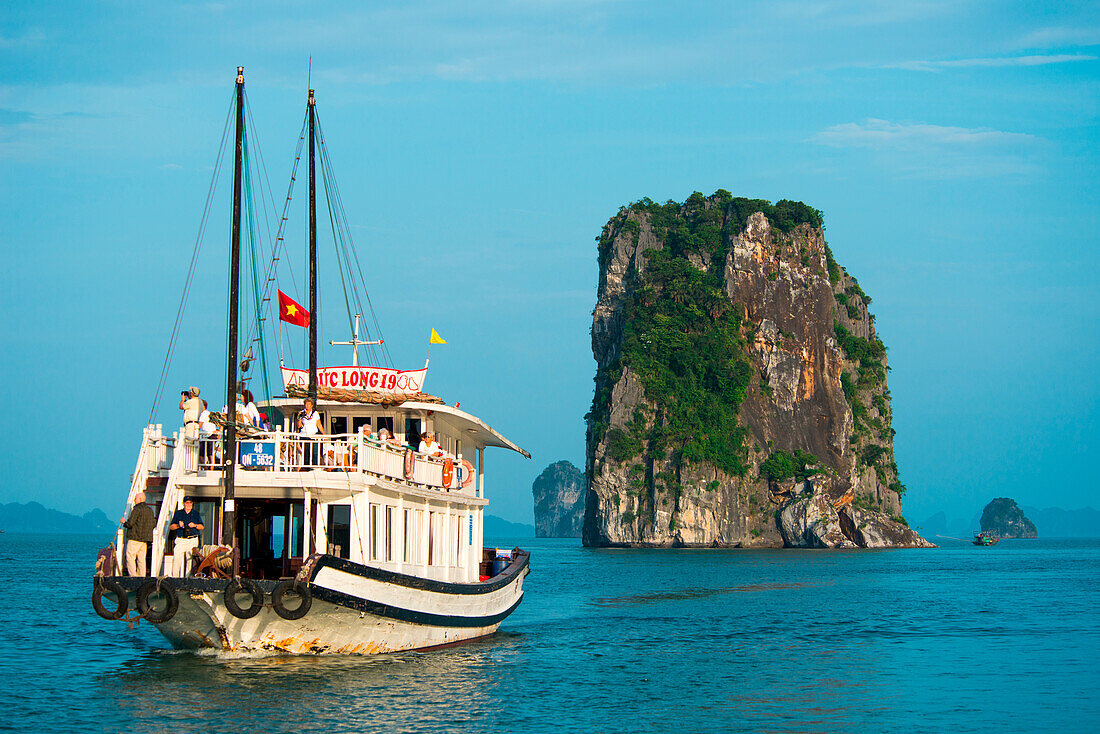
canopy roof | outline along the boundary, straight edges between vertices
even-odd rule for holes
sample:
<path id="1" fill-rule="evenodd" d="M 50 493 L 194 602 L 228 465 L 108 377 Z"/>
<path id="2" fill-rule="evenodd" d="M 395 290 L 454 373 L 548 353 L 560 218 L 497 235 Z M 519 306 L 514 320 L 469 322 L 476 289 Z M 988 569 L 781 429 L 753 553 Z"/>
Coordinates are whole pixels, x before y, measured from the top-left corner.
<path id="1" fill-rule="evenodd" d="M 451 435 L 464 437 L 478 446 L 507 448 L 531 459 L 529 452 L 520 447 L 492 428 L 479 418 L 456 407 L 444 404 L 440 398 L 422 393 L 409 400 L 394 399 L 393 394 L 387 394 L 388 400 L 372 400 L 365 392 L 336 390 L 337 393 L 359 393 L 367 399 L 335 399 L 328 397 L 332 389 L 318 388 L 318 407 L 359 404 L 426 412 L 431 413 L 437 430 L 444 429 Z M 274 398 L 267 404 L 277 407 L 302 404 L 305 391 L 301 397 L 294 395 L 288 398 Z M 288 392 L 300 392 L 292 387 Z"/>

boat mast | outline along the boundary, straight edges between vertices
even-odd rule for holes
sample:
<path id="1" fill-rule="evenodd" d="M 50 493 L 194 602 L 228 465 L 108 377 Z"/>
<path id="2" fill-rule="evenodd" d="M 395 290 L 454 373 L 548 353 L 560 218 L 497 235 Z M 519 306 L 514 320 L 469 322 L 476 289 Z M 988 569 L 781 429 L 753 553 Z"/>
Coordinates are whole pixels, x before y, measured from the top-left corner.
<path id="1" fill-rule="evenodd" d="M 226 421 L 223 446 L 223 491 L 222 544 L 234 547 L 235 531 L 234 495 L 235 491 L 235 461 L 237 450 L 236 421 L 237 386 L 237 350 L 241 199 L 243 144 L 243 67 L 238 66 L 236 81 L 236 133 L 232 219 L 229 310 Z"/>
<path id="2" fill-rule="evenodd" d="M 309 89 L 307 106 L 308 110 L 309 164 L 309 311 L 310 315 L 309 334 L 309 372 L 308 393 L 316 407 L 317 389 L 317 357 L 316 353 L 317 341 L 316 264 L 316 216 L 315 193 L 315 108 L 314 89 Z"/>

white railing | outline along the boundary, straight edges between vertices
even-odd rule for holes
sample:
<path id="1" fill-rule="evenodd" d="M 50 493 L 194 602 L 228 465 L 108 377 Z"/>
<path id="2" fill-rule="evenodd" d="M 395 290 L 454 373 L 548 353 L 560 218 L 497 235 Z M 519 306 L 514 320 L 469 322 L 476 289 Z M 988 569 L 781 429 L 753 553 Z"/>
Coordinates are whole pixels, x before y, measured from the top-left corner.
<path id="1" fill-rule="evenodd" d="M 180 483 L 183 473 L 192 473 L 196 471 L 199 451 L 198 443 L 194 438 L 179 438 L 173 456 L 173 461 L 165 487 L 153 540 L 152 556 L 150 567 L 150 575 L 157 575 L 164 562 L 164 550 L 167 539 L 171 517 L 178 508 L 182 506 L 183 489 Z"/>
<path id="2" fill-rule="evenodd" d="M 155 438 L 159 427 L 150 425 L 143 428 L 141 445 L 134 472 L 131 478 L 131 485 L 124 510 L 127 515 L 132 507 L 137 493 L 145 490 L 147 482 Z M 115 574 L 121 576 L 124 559 L 124 527 L 121 520 L 116 531 Z"/>
<path id="3" fill-rule="evenodd" d="M 414 451 L 412 477 L 406 477 L 405 468 L 406 447 L 376 440 L 358 433 L 310 437 L 278 431 L 240 439 L 238 464 L 243 471 L 336 471 L 361 472 L 438 489 L 460 489 L 460 460 L 452 459 L 455 470 L 449 484 L 443 482 L 445 458 L 428 456 Z M 222 469 L 221 437 L 200 438 L 197 444 L 195 465 L 201 470 L 213 471 Z"/>

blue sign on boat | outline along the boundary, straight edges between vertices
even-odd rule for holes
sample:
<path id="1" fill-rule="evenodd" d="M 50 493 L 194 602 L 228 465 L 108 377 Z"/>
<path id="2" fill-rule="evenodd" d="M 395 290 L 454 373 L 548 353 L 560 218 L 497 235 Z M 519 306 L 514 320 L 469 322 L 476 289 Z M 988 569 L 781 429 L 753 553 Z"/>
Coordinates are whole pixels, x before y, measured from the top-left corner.
<path id="1" fill-rule="evenodd" d="M 240 445 L 240 466 L 245 467 L 257 467 L 274 468 L 275 448 L 274 442 L 244 441 Z"/>

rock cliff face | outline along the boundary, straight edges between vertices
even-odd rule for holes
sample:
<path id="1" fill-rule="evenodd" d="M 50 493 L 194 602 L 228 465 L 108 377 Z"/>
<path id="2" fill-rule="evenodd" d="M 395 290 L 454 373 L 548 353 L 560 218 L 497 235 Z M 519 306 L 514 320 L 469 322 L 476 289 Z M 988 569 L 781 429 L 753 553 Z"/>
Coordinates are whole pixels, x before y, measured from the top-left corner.
<path id="1" fill-rule="evenodd" d="M 583 537 L 586 545 L 675 546 L 781 546 L 874 547 L 930 545 L 900 521 L 902 492 L 894 461 L 886 357 L 867 306 L 871 299 L 834 260 L 823 236 L 820 213 L 801 203 L 738 199 L 723 190 L 707 198 L 697 193 L 682 204 L 640 201 L 610 219 L 599 238 L 600 282 L 592 329 L 593 352 L 597 362 L 596 389 L 588 419 L 586 504 Z"/>
<path id="2" fill-rule="evenodd" d="M 534 498 L 535 531 L 536 537 L 580 538 L 583 520 L 586 485 L 583 472 L 570 462 L 563 460 L 550 465 L 534 481 L 532 487 Z"/>
<path id="3" fill-rule="evenodd" d="M 1034 523 L 1026 517 L 1015 501 L 1009 498 L 995 498 L 984 508 L 981 518 L 980 525 L 982 531 L 990 531 L 1000 538 L 1038 538 L 1037 529 Z"/>

